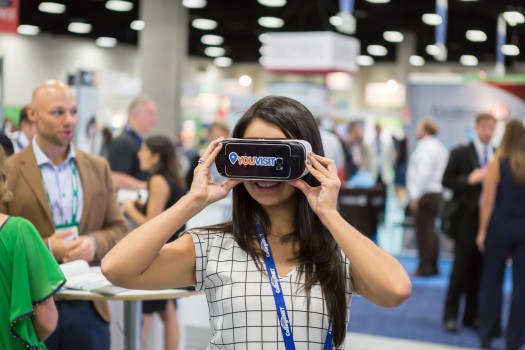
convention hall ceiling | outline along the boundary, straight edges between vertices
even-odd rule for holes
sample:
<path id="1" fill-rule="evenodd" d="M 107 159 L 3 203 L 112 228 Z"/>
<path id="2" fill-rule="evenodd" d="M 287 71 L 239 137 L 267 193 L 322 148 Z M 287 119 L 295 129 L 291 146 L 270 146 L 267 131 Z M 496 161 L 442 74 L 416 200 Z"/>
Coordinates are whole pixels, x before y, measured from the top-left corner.
<path id="1" fill-rule="evenodd" d="M 214 34 L 223 37 L 224 55 L 236 62 L 257 62 L 260 57 L 260 46 L 259 35 L 269 31 L 336 31 L 329 18 L 339 13 L 339 0 L 287 0 L 283 7 L 269 7 L 261 5 L 257 0 L 208 0 L 206 7 L 189 9 L 188 22 L 189 42 L 188 53 L 193 56 L 203 56 L 206 45 L 201 42 L 203 34 Z M 40 26 L 41 32 L 87 38 L 114 37 L 122 44 L 137 45 L 139 37 L 138 32 L 130 28 L 130 24 L 139 17 L 139 0 L 130 0 L 134 7 L 125 13 L 107 10 L 105 0 L 58 0 L 54 1 L 66 5 L 63 14 L 50 14 L 38 10 L 41 0 L 21 0 L 20 23 Z M 382 45 L 388 49 L 387 55 L 374 57 L 376 62 L 395 61 L 397 44 L 384 40 L 384 31 L 411 32 L 415 34 L 417 53 L 428 62 L 436 62 L 435 58 L 427 53 L 427 45 L 435 44 L 435 27 L 422 23 L 423 14 L 436 12 L 434 0 L 392 0 L 386 3 L 374 3 L 363 0 L 355 0 L 354 14 L 357 21 L 355 36 L 361 41 L 361 50 L 364 54 L 368 45 Z M 525 0 L 479 0 L 475 1 L 449 0 L 447 40 L 448 61 L 457 62 L 462 54 L 474 55 L 481 62 L 495 62 L 497 16 L 506 11 L 517 11 L 525 15 Z M 520 50 L 519 56 L 506 56 L 507 66 L 517 61 L 525 61 L 525 23 L 513 26 L 507 25 L 507 43 L 516 45 Z M 273 16 L 284 20 L 284 25 L 278 29 L 263 28 L 257 20 L 264 16 Z M 68 31 L 68 25 L 73 21 L 81 21 L 91 24 L 91 32 L 84 34 L 75 34 Z M 199 18 L 211 19 L 217 22 L 217 27 L 211 31 L 192 28 L 192 21 Z M 466 30 L 480 30 L 486 34 L 486 41 L 472 42 L 466 38 Z"/>

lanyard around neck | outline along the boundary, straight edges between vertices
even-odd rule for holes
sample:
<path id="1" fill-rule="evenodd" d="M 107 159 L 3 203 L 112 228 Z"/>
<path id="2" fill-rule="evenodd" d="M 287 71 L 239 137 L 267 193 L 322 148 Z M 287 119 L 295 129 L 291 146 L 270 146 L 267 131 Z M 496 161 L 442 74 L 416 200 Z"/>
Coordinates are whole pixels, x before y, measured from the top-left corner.
<path id="1" fill-rule="evenodd" d="M 78 202 L 78 192 L 79 187 L 78 178 L 78 173 L 75 162 L 71 160 L 71 171 L 72 191 L 71 218 L 70 222 L 65 222 L 68 224 L 77 224 Z M 43 176 L 42 171 L 39 166 L 39 168 L 43 184 L 46 194 L 50 208 L 52 208 L 52 204 L 48 190 L 45 182 Z"/>
<path id="2" fill-rule="evenodd" d="M 292 331 L 292 327 L 285 303 L 281 286 L 275 263 L 267 240 L 265 235 L 263 226 L 258 220 L 256 223 L 256 229 L 260 244 L 261 251 L 263 252 L 263 260 L 264 262 L 274 298 L 277 314 L 279 321 L 285 345 L 286 350 L 294 350 L 295 348 Z M 324 346 L 324 350 L 332 349 L 332 322 L 330 321 L 326 339 Z"/>

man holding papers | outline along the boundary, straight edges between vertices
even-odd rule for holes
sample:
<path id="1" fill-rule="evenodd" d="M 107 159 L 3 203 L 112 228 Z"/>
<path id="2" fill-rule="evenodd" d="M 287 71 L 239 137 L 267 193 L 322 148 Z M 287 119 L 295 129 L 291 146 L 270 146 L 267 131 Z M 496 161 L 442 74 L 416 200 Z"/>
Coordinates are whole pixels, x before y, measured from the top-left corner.
<path id="1" fill-rule="evenodd" d="M 72 141 L 77 123 L 77 106 L 75 98 L 66 84 L 56 81 L 45 81 L 34 89 L 28 112 L 31 121 L 35 123 L 37 131 L 31 145 L 8 160 L 9 174 L 7 182 L 10 190 L 16 194 L 11 202 L 1 205 L 0 210 L 6 214 L 25 217 L 35 225 L 47 246 L 59 263 L 82 259 L 94 265 L 127 233 L 127 226 L 118 206 L 108 164 L 105 159 L 87 154 L 72 145 Z M 57 329 L 46 342 L 48 349 L 105 350 L 110 348 L 109 329 L 110 314 L 107 302 L 93 302 L 81 301 L 57 301 L 60 318 Z"/>

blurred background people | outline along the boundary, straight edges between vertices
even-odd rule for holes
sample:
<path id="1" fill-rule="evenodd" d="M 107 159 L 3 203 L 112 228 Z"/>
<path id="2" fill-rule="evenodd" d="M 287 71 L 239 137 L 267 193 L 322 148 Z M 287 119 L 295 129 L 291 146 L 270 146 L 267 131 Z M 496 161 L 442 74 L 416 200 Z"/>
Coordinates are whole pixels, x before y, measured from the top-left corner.
<path id="1" fill-rule="evenodd" d="M 478 317 L 478 296 L 481 267 L 481 255 L 476 246 L 475 238 L 478 231 L 479 213 L 479 204 L 483 181 L 485 180 L 487 164 L 492 158 L 494 152 L 491 142 L 496 126 L 496 120 L 491 114 L 483 113 L 476 117 L 475 128 L 476 136 L 470 143 L 456 147 L 451 152 L 442 180 L 443 185 L 453 191 L 452 201 L 456 202 L 461 211 L 461 215 L 457 215 L 457 222 L 451 222 L 451 227 L 454 237 L 454 260 L 449 282 L 444 308 L 443 323 L 444 327 L 447 331 L 454 332 L 458 330 L 457 320 L 462 296 L 465 296 L 465 306 L 463 310 L 462 325 L 476 329 L 479 324 Z"/>
<path id="2" fill-rule="evenodd" d="M 161 213 L 179 200 L 186 193 L 186 186 L 182 175 L 178 167 L 174 145 L 168 137 L 162 136 L 153 136 L 146 139 L 142 144 L 138 153 L 141 170 L 150 174 L 147 184 L 149 194 L 148 199 L 145 203 L 128 200 L 123 202 L 122 207 L 125 214 L 138 226 Z M 142 340 L 144 349 L 147 341 L 147 334 L 152 321 L 153 313 L 157 312 L 164 325 L 164 342 L 166 350 L 172 350 L 177 349 L 179 341 L 179 325 L 176 312 L 176 304 L 174 300 L 157 300 L 142 302 L 143 319 Z M 185 226 L 175 233 L 168 242 L 175 240 L 180 232 L 184 232 Z"/>
<path id="3" fill-rule="evenodd" d="M 53 296 L 65 282 L 65 278 L 55 260 L 43 243 L 39 234 L 31 223 L 22 217 L 10 217 L 0 212 L 0 349 L 20 350 L 29 348 L 34 349 L 45 349 L 43 342 L 55 329 L 58 321 L 58 314 Z M 13 195 L 7 188 L 6 179 L 5 154 L 0 148 L 0 202 L 4 203 L 9 201 Z"/>
<path id="4" fill-rule="evenodd" d="M 151 99 L 144 97 L 137 97 L 131 101 L 128 111 L 128 120 L 127 124 L 120 134 L 112 140 L 111 144 L 108 149 L 107 157 L 112 171 L 113 182 L 116 188 L 122 188 L 140 190 L 146 188 L 146 181 L 149 176 L 147 172 L 141 171 L 137 155 L 144 137 L 152 131 L 157 122 L 157 106 Z"/>
<path id="5" fill-rule="evenodd" d="M 316 121 L 319 127 L 320 134 L 325 156 L 330 159 L 334 160 L 339 178 L 344 181 L 345 163 L 345 151 L 342 143 L 336 133 L 330 130 L 322 124 L 327 124 L 330 122 L 323 123 L 323 121 L 320 117 L 316 117 Z"/>
<path id="6" fill-rule="evenodd" d="M 373 138 L 367 141 L 365 139 L 365 170 L 369 172 L 376 181 L 377 184 L 382 184 L 386 186 L 390 185 L 393 180 L 393 165 L 394 153 L 393 140 L 391 134 L 382 130 L 384 129 L 382 127 L 379 123 L 375 123 L 375 134 Z"/>
<path id="7" fill-rule="evenodd" d="M 36 131 L 34 123 L 29 119 L 27 112 L 29 106 L 25 106 L 20 110 L 18 130 L 13 132 L 8 135 L 13 144 L 14 154 L 19 152 L 30 144 L 34 136 Z"/>
<path id="8" fill-rule="evenodd" d="M 484 254 L 479 301 L 479 308 L 481 348 L 490 350 L 492 339 L 501 336 L 501 324 L 503 297 L 503 283 L 506 264 L 508 258 L 512 258 L 512 279 L 513 285 L 512 298 L 509 317 L 505 334 L 507 350 L 518 350 L 525 344 L 525 129 L 522 122 L 518 120 L 510 120 L 506 126 L 503 138 L 495 157 L 489 164 L 483 189 L 480 210 L 479 228 L 476 240 L 478 247 Z"/>
<path id="9" fill-rule="evenodd" d="M 419 265 L 413 276 L 432 276 L 438 274 L 437 262 L 439 249 L 439 242 L 434 228 L 435 222 L 442 199 L 442 186 L 441 181 L 448 157 L 448 151 L 437 137 L 438 128 L 436 123 L 431 118 L 423 118 L 417 123 L 416 132 L 418 140 L 409 160 L 407 172 L 407 188 L 410 201 L 409 205 L 415 221 L 415 228 L 419 257 Z"/>
<path id="10" fill-rule="evenodd" d="M 345 179 L 348 180 L 360 170 L 361 170 L 365 162 L 364 158 L 363 141 L 363 128 L 360 121 L 352 121 L 349 125 L 345 141 L 346 146 Z"/>

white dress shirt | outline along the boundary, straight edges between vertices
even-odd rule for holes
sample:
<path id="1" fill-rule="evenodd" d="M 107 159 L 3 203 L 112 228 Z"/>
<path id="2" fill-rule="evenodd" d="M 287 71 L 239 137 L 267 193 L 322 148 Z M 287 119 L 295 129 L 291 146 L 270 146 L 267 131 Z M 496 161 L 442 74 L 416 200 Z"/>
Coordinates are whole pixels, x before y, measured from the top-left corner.
<path id="1" fill-rule="evenodd" d="M 433 193 L 441 193 L 443 188 L 442 183 L 442 178 L 448 159 L 448 150 L 436 136 L 425 136 L 417 142 L 416 146 L 410 157 L 407 172 L 407 187 L 409 198 L 419 200 L 423 195 Z"/>

